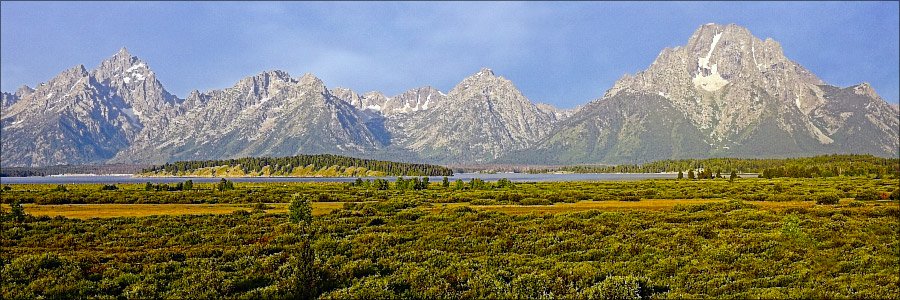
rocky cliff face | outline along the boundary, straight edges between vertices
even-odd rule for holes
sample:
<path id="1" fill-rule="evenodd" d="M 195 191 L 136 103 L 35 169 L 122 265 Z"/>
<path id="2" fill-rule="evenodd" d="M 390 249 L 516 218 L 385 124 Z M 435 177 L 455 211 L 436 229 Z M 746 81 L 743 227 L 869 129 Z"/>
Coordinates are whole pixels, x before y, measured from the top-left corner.
<path id="1" fill-rule="evenodd" d="M 826 153 L 871 153 L 884 156 L 896 156 L 898 152 L 898 115 L 866 85 L 842 89 L 827 85 L 806 69 L 785 57 L 779 44 L 771 39 L 762 40 L 755 37 L 746 29 L 735 25 L 708 24 L 699 28 L 682 48 L 664 49 L 648 69 L 633 76 L 624 76 L 600 99 L 591 103 L 566 122 L 562 123 L 539 147 L 544 155 L 553 155 L 546 149 L 557 149 L 580 139 L 590 139 L 597 135 L 637 137 L 648 130 L 643 127 L 660 120 L 686 119 L 690 127 L 679 126 L 652 133 L 665 138 L 656 140 L 638 139 L 628 143 L 615 145 L 616 151 L 586 151 L 559 155 L 554 158 L 559 162 L 635 162 L 680 157 L 736 156 L 746 157 L 773 156 L 796 156 Z M 631 107 L 652 105 L 657 111 L 650 115 L 619 119 L 612 112 L 632 111 Z M 658 145 L 651 151 L 646 151 L 650 144 L 667 143 L 681 144 L 696 133 L 700 136 L 688 139 L 695 146 Z"/>

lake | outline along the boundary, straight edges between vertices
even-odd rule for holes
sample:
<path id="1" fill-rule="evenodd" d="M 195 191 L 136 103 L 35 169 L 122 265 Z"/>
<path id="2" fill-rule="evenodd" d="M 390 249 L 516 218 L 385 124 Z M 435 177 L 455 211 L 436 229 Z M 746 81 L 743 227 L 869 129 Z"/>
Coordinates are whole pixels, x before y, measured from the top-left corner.
<path id="1" fill-rule="evenodd" d="M 667 179 L 676 178 L 677 174 L 647 173 L 626 174 L 620 173 L 557 174 L 498 173 L 494 174 L 470 173 L 459 173 L 449 177 L 451 181 L 459 180 L 468 181 L 477 178 L 487 181 L 496 181 L 503 178 L 516 182 L 540 182 L 573 181 L 629 180 L 658 179 Z M 181 182 L 190 179 L 197 183 L 206 182 L 218 182 L 220 177 L 134 177 L 130 175 L 70 175 L 68 176 L 24 177 L 0 177 L 0 184 L 62 184 L 85 183 L 103 184 L 122 183 L 143 183 L 147 182 L 160 183 L 170 183 Z M 345 177 L 237 177 L 228 179 L 235 182 L 352 182 L 357 178 Z M 373 180 L 379 178 L 395 181 L 397 177 L 374 177 L 362 178 Z M 431 176 L 429 180 L 433 182 L 440 182 L 443 178 L 439 176 Z"/>

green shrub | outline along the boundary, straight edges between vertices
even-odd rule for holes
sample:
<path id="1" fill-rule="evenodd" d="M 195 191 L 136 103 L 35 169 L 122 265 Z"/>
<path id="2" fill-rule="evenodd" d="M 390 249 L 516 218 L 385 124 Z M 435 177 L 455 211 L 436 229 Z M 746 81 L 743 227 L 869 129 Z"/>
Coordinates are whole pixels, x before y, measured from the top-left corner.
<path id="1" fill-rule="evenodd" d="M 520 204 L 525 205 L 551 205 L 554 203 L 547 199 L 533 198 L 526 198 L 522 200 L 521 199 Z"/>
<path id="2" fill-rule="evenodd" d="M 868 189 L 858 192 L 855 198 L 857 200 L 864 200 L 862 201 L 871 200 L 879 200 L 880 198 L 877 192 L 873 190 L 869 189 Z"/>
<path id="3" fill-rule="evenodd" d="M 640 201 L 641 199 L 641 197 L 636 195 L 624 195 L 626 196 L 621 196 L 620 201 L 635 202 Z"/>
<path id="4" fill-rule="evenodd" d="M 498 204 L 498 202 L 494 200 L 490 199 L 476 199 L 470 202 L 471 205 L 494 205 Z"/>
<path id="5" fill-rule="evenodd" d="M 817 204 L 824 205 L 833 205 L 838 203 L 840 199 L 839 195 L 833 194 L 819 194 L 814 196 L 814 198 Z"/>
<path id="6" fill-rule="evenodd" d="M 640 299 L 649 298 L 652 293 L 652 290 L 646 278 L 629 276 L 613 276 L 607 278 L 601 282 L 584 290 L 580 296 L 584 299 Z"/>

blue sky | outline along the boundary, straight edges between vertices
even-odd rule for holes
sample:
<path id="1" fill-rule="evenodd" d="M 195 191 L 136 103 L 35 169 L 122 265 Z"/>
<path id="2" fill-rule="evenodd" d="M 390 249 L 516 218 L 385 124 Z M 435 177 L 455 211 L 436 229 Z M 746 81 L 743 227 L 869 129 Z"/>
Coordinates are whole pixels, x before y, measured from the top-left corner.
<path id="1" fill-rule="evenodd" d="M 683 45 L 699 26 L 706 23 L 734 23 L 748 28 L 759 38 L 771 37 L 781 43 L 787 56 L 832 85 L 846 86 L 868 81 L 890 104 L 900 100 L 900 61 L 898 2 L 757 2 L 735 3 L 686 2 L 682 3 L 571 2 L 533 3 L 514 2 L 444 3 L 398 2 L 373 3 L 255 2 L 199 3 L 141 2 L 117 3 L 104 2 L 52 3 L 1 2 L 0 9 L 0 76 L 3 91 L 14 91 L 19 85 L 43 83 L 65 69 L 81 63 L 92 69 L 123 46 L 147 62 L 170 92 L 184 98 L 192 89 L 206 90 L 230 87 L 240 79 L 267 70 L 282 69 L 297 77 L 308 71 L 318 76 L 330 87 L 348 87 L 360 92 L 379 90 L 391 96 L 416 86 L 431 85 L 445 92 L 467 76 L 486 66 L 515 83 L 530 100 L 570 108 L 600 97 L 619 77 L 645 69 L 663 48 Z"/>

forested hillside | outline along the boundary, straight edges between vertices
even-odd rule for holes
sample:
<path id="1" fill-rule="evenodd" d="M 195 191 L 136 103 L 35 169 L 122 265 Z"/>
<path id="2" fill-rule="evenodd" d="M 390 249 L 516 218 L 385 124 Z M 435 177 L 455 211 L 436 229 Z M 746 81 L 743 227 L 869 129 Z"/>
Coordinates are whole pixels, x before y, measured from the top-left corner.
<path id="1" fill-rule="evenodd" d="M 319 155 L 302 155 L 276 158 L 266 157 L 255 158 L 251 157 L 225 160 L 187 161 L 174 162 L 148 168 L 142 171 L 142 175 L 149 176 L 199 176 L 203 177 L 238 176 L 282 176 L 339 177 L 405 176 L 451 176 L 453 173 L 451 169 L 442 166 L 425 164 L 415 164 L 357 158 L 326 154 Z"/>

